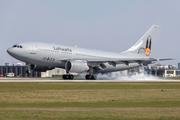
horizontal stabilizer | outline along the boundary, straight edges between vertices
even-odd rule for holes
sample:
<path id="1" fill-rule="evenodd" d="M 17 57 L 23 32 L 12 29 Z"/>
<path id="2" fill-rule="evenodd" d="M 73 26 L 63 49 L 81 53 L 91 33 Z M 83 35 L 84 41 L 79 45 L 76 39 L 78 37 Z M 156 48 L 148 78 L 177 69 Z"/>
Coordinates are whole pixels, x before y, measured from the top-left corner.
<path id="1" fill-rule="evenodd" d="M 174 60 L 176 59 L 168 58 L 166 59 L 159 59 L 159 61 L 165 61 L 170 60 Z"/>

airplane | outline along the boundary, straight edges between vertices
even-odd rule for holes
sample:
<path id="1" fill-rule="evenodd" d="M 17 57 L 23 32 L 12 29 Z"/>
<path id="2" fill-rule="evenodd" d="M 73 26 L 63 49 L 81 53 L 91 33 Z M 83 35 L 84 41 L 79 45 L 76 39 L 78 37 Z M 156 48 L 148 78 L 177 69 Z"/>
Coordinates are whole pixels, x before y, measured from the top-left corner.
<path id="1" fill-rule="evenodd" d="M 70 73 L 82 73 L 86 72 L 87 73 L 85 77 L 87 79 L 93 79 L 93 80 L 97 79 L 97 73 L 105 73 L 126 70 L 155 63 L 159 61 L 168 60 L 172 59 L 161 59 L 151 58 L 152 47 L 153 47 L 161 30 L 161 26 L 157 25 L 153 25 L 134 45 L 127 50 L 120 53 L 93 50 L 82 48 L 76 47 L 78 46 L 73 47 L 62 45 L 52 44 L 37 42 L 29 42 L 19 43 L 14 45 L 7 50 L 8 54 L 17 59 L 26 63 L 28 67 L 27 68 L 26 72 L 29 73 L 33 70 L 36 71 L 43 72 L 54 69 L 56 67 L 65 69 L 67 74 L 63 74 L 63 79 L 72 79 L 75 77 Z"/>

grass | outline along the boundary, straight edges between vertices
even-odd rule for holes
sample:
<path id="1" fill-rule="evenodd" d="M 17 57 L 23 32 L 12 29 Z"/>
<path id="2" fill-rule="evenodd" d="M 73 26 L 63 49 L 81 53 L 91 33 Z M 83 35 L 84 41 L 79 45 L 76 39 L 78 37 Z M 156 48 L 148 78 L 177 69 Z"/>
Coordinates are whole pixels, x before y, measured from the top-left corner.
<path id="1" fill-rule="evenodd" d="M 0 83 L 0 120 L 11 120 L 38 119 L 75 119 L 79 120 L 84 119 L 139 119 L 137 120 L 146 119 L 180 119 L 180 83 Z"/>
<path id="2" fill-rule="evenodd" d="M 179 75 L 178 77 L 166 77 L 166 79 L 179 80 L 180 80 L 180 79 Z"/>

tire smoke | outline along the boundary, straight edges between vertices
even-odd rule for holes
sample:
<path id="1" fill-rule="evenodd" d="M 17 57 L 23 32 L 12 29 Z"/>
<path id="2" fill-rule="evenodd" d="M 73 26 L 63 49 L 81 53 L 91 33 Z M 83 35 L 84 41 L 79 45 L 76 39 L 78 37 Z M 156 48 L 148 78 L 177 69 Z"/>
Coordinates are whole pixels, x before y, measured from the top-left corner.
<path id="1" fill-rule="evenodd" d="M 162 79 L 157 76 L 154 76 L 150 74 L 147 74 L 144 70 L 140 70 L 140 72 L 134 72 L 130 75 L 126 73 L 128 72 L 123 71 L 119 72 L 105 73 L 103 74 L 99 73 L 101 74 L 97 74 L 97 79 L 100 80 L 124 80 L 122 81 L 129 80 L 160 80 Z M 81 73 L 83 74 L 79 74 L 77 77 L 84 79 L 85 79 L 85 77 L 86 73 Z"/>
<path id="2" fill-rule="evenodd" d="M 104 74 L 99 74 L 97 75 L 97 79 L 103 80 L 101 79 L 105 80 L 107 79 L 110 80 L 160 80 L 160 78 L 149 74 L 143 73 L 145 72 L 138 73 L 136 72 L 131 75 L 125 75 L 119 72 L 114 72 L 110 73 Z"/>

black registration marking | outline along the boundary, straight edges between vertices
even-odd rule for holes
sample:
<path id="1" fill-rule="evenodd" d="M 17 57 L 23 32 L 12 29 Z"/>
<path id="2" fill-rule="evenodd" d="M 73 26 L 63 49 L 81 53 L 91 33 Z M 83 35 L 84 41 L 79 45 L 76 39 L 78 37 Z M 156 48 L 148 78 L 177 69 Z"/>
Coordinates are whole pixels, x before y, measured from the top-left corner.
<path id="1" fill-rule="evenodd" d="M 45 57 L 43 57 L 43 60 L 49 62 L 54 62 L 55 60 L 55 58 Z"/>

